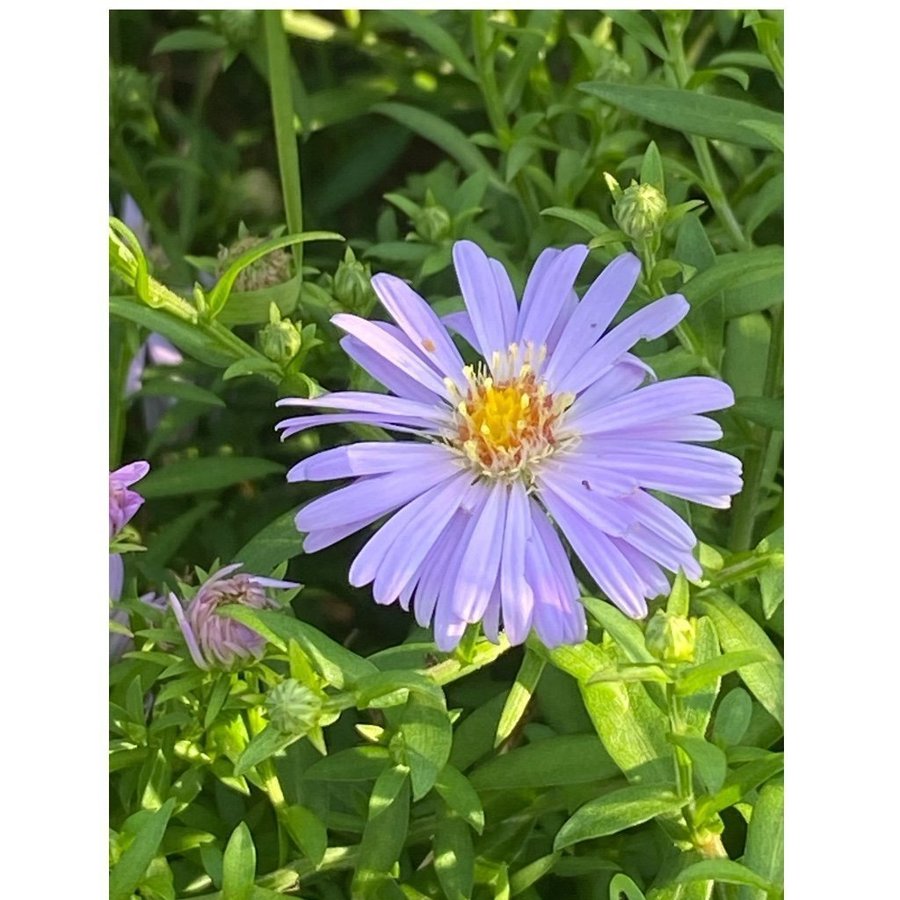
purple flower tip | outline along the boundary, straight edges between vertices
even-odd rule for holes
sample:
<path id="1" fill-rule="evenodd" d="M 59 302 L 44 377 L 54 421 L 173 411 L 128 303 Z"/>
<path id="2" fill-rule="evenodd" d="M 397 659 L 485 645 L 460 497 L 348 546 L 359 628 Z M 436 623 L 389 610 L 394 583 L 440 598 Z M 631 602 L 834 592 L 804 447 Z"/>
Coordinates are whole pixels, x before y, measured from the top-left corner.
<path id="1" fill-rule="evenodd" d="M 120 468 L 109 475 L 109 515 L 110 539 L 120 532 L 135 514 L 144 501 L 143 497 L 135 491 L 127 490 L 130 486 L 144 477 L 149 472 L 150 466 L 146 461 L 137 461 Z"/>

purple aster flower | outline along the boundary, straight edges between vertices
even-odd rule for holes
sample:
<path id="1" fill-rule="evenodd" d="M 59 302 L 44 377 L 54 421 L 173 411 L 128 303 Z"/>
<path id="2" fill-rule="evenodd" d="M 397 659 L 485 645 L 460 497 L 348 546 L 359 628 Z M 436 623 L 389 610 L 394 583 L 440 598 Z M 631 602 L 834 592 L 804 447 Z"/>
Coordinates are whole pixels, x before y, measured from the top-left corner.
<path id="1" fill-rule="evenodd" d="M 151 466 L 145 461 L 137 461 L 111 472 L 109 476 L 109 535 L 111 539 L 123 529 L 144 502 L 144 498 L 136 492 L 127 488 L 147 475 Z"/>
<path id="2" fill-rule="evenodd" d="M 496 641 L 501 624 L 511 644 L 523 643 L 532 627 L 546 646 L 581 642 L 586 636 L 585 614 L 561 534 L 607 597 L 632 618 L 646 615 L 647 599 L 670 591 L 665 570 L 699 578 L 702 570 L 691 552 L 697 541 L 688 524 L 650 492 L 659 491 L 709 506 L 726 508 L 741 485 L 741 463 L 729 454 L 690 443 L 719 439 L 722 429 L 702 413 L 731 406 L 735 398 L 726 383 L 707 377 L 687 377 L 656 383 L 652 370 L 629 350 L 640 339 L 658 339 L 688 313 L 688 302 L 678 293 L 655 301 L 610 328 L 639 276 L 640 261 L 627 253 L 611 262 L 579 301 L 573 285 L 589 248 L 546 249 L 536 261 L 519 305 L 505 268 L 470 241 L 455 243 L 453 257 L 466 310 L 441 319 L 404 281 L 385 273 L 373 277 L 373 288 L 396 324 L 339 314 L 331 320 L 348 334 L 340 342 L 347 353 L 393 393 L 338 392 L 311 399 L 289 398 L 279 404 L 336 410 L 279 422 L 283 438 L 317 425 L 357 421 L 419 436 L 424 441 L 366 442 L 326 450 L 300 462 L 287 473 L 291 482 L 357 477 L 353 483 L 307 504 L 295 518 L 307 553 L 320 549 L 390 514 L 349 568 L 351 584 L 372 584 L 375 602 L 412 608 L 421 627 L 433 622 L 437 646 L 445 651 L 457 645 L 468 623 L 482 622 L 486 636 Z M 485 360 L 476 367 L 466 365 L 446 328 L 464 337 Z"/>
<path id="3" fill-rule="evenodd" d="M 245 574 L 233 574 L 243 564 L 235 563 L 222 568 L 211 575 L 199 589 L 185 610 L 174 593 L 169 595 L 169 602 L 173 610 L 195 664 L 202 669 L 219 668 L 229 669 L 263 657 L 266 643 L 265 639 L 240 622 L 220 614 L 220 608 L 233 603 L 259 609 L 272 608 L 278 605 L 266 593 L 266 588 L 297 588 L 297 583 Z"/>

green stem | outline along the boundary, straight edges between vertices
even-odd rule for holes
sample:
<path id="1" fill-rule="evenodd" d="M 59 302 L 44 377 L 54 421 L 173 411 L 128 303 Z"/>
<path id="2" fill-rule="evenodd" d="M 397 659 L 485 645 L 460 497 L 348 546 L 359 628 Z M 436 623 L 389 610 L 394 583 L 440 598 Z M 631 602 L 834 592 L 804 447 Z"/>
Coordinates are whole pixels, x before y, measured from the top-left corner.
<path id="1" fill-rule="evenodd" d="M 710 152 L 707 140 L 702 137 L 687 135 L 700 168 L 704 189 L 713 209 L 728 233 L 735 247 L 742 250 L 750 249 L 751 243 L 743 233 L 729 203 Z M 683 43 L 683 27 L 673 19 L 665 19 L 663 29 L 667 47 L 669 51 L 669 62 L 666 68 L 668 80 L 677 87 L 684 89 L 690 78 L 691 72 L 685 54 Z"/>
<path id="2" fill-rule="evenodd" d="M 277 152 L 287 226 L 290 233 L 299 233 L 303 231 L 303 216 L 299 152 L 296 132 L 294 126 L 294 107 L 291 91 L 291 61 L 288 39 L 283 27 L 280 10 L 266 10 L 262 13 L 264 18 L 269 80 Z M 302 280 L 303 244 L 295 244 L 292 250 L 298 277 Z"/>
<path id="3" fill-rule="evenodd" d="M 488 30 L 487 16 L 485 10 L 474 10 L 472 15 L 473 42 L 476 67 L 480 76 L 479 81 L 485 103 L 485 108 L 494 133 L 505 147 L 510 134 L 510 130 L 497 84 L 490 46 L 491 39 Z"/>
<path id="4" fill-rule="evenodd" d="M 744 486 L 735 503 L 730 545 L 732 549 L 739 552 L 750 549 L 753 544 L 755 523 L 765 470 L 773 434 L 772 429 L 760 426 L 756 430 L 757 436 L 753 446 L 748 451 L 745 459 Z M 772 309 L 772 326 L 763 395 L 772 398 L 777 396 L 780 390 L 783 367 L 783 306 Z"/>

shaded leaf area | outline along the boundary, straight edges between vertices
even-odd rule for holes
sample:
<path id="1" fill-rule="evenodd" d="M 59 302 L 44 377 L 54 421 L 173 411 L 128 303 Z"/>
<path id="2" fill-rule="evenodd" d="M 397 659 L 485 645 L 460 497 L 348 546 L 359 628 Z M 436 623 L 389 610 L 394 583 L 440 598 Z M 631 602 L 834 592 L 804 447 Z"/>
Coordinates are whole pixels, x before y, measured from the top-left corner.
<path id="1" fill-rule="evenodd" d="M 110 14 L 110 308 L 109 469 L 145 458 L 151 471 L 133 487 L 145 500 L 116 544 L 125 568 L 121 596 L 110 609 L 110 897 L 147 900 L 273 898 L 626 898 L 630 900 L 758 900 L 783 896 L 784 564 L 783 385 L 783 15 L 778 11 L 428 10 L 116 10 Z M 574 288 L 580 297 L 616 255 L 633 252 L 642 262 L 636 284 L 610 327 L 663 295 L 682 294 L 691 309 L 675 330 L 633 349 L 660 381 L 697 374 L 726 380 L 738 402 L 712 415 L 724 432 L 715 447 L 741 458 L 744 489 L 729 510 L 662 498 L 696 535 L 700 578 L 664 573 L 671 587 L 648 606 L 686 621 L 690 647 L 671 654 L 647 636 L 647 621 L 619 612 L 572 554 L 589 632 L 583 644 L 546 648 L 532 633 L 522 648 L 488 641 L 476 623 L 452 653 L 441 652 L 409 611 L 373 602 L 373 587 L 349 584 L 349 567 L 385 517 L 308 554 L 295 519 L 307 505 L 348 481 L 286 481 L 297 461 L 358 441 L 409 441 L 409 434 L 334 421 L 279 440 L 274 424 L 306 409 L 276 407 L 277 400 L 386 388 L 347 355 L 336 313 L 386 321 L 369 279 L 381 271 L 405 280 L 443 317 L 466 309 L 451 257 L 456 240 L 474 241 L 505 266 L 518 298 L 541 251 L 583 243 L 589 251 Z M 245 573 L 298 584 L 254 605 L 221 598 L 213 623 L 193 621 L 191 603 L 210 571 L 233 562 Z M 620 196 L 632 187 L 657 198 L 651 221 L 626 214 Z M 215 634 L 246 653 L 216 662 L 190 652 Z M 467 364 L 479 363 L 464 334 L 452 338 Z M 190 628 L 176 618 L 169 592 L 181 601 Z M 553 303 L 555 285 L 544 285 L 535 302 Z"/>

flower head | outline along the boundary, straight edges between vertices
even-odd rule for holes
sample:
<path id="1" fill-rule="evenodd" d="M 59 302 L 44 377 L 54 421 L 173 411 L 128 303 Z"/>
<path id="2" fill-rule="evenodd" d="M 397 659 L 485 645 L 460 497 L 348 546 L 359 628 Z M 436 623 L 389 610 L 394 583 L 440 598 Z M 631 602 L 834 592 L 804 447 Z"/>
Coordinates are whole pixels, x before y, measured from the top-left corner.
<path id="1" fill-rule="evenodd" d="M 202 669 L 219 668 L 229 669 L 261 658 L 265 650 L 266 640 L 245 625 L 221 613 L 223 607 L 234 604 L 259 609 L 271 608 L 277 605 L 266 593 L 266 588 L 295 588 L 298 584 L 243 573 L 234 574 L 243 564 L 237 563 L 222 568 L 211 575 L 199 589 L 185 610 L 174 593 L 169 595 L 169 600 L 194 662 Z"/>
<path id="2" fill-rule="evenodd" d="M 375 601 L 413 609 L 420 626 L 433 625 L 440 649 L 456 646 L 467 624 L 482 621 L 487 637 L 496 640 L 501 624 L 512 644 L 522 643 L 532 627 L 547 647 L 584 640 L 586 623 L 578 586 L 560 533 L 608 598 L 631 617 L 645 616 L 647 599 L 670 591 L 664 569 L 697 577 L 702 573 L 691 551 L 697 541 L 688 524 L 649 491 L 659 491 L 715 507 L 727 507 L 741 486 L 740 461 L 722 452 L 689 443 L 721 438 L 720 426 L 700 414 L 732 405 L 732 389 L 714 378 L 688 377 L 657 383 L 650 367 L 629 351 L 638 340 L 662 337 L 686 315 L 689 305 L 678 293 L 658 300 L 611 327 L 640 273 L 640 260 L 626 253 L 612 261 L 579 300 L 573 285 L 589 248 L 546 249 L 535 262 L 519 305 L 506 270 L 471 241 L 456 242 L 452 253 L 466 311 L 440 318 L 404 281 L 385 273 L 373 277 L 373 288 L 395 324 L 340 314 L 331 320 L 346 333 L 342 348 L 393 393 L 338 392 L 311 399 L 289 398 L 278 403 L 334 410 L 279 422 L 283 438 L 310 427 L 339 422 L 364 422 L 424 439 L 391 443 L 367 442 L 325 450 L 296 464 L 287 475 L 292 482 L 357 477 L 356 481 L 306 505 L 295 520 L 311 553 L 390 515 L 353 561 L 349 577 L 354 586 L 372 584 Z M 461 335 L 483 358 L 477 366 L 466 365 L 447 329 Z"/>

